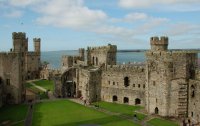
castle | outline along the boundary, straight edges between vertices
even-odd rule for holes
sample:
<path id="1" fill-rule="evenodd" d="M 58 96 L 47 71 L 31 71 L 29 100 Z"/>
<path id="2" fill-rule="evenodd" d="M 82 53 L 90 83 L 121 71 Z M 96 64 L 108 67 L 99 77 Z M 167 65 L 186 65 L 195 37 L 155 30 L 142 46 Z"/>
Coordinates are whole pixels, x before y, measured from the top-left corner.
<path id="1" fill-rule="evenodd" d="M 16 104 L 20 103 L 25 100 L 25 80 L 30 79 L 34 79 L 39 77 L 40 67 L 40 38 L 35 38 L 33 39 L 34 43 L 34 52 L 32 52 L 28 51 L 28 38 L 26 38 L 26 34 L 21 32 L 16 33 L 15 31 L 12 35 L 13 43 L 13 48 L 9 50 L 11 51 L 9 52 L 1 52 L 0 55 L 0 107 L 4 104 Z"/>
<path id="2" fill-rule="evenodd" d="M 186 117 L 190 117 L 193 122 L 200 122 L 200 71 L 197 63 L 198 55 L 198 51 L 194 50 L 168 50 L 168 37 L 152 37 L 150 40 L 151 49 L 146 52 L 146 63 L 125 64 L 121 65 L 116 64 L 116 60 L 117 46 L 109 44 L 107 46 L 97 47 L 88 47 L 86 52 L 83 48 L 79 49 L 79 56 L 63 56 L 61 62 L 62 66 L 60 70 L 51 70 L 46 67 L 40 70 L 40 38 L 33 38 L 35 48 L 34 52 L 28 52 L 28 38 L 26 38 L 26 34 L 21 32 L 12 34 L 13 42 L 13 48 L 8 52 L 0 52 L 0 107 L 4 104 L 8 103 L 11 104 L 17 104 L 23 102 L 25 99 L 25 80 L 32 79 L 40 77 L 42 79 L 53 79 L 55 84 L 54 95 L 58 97 L 68 97 L 81 98 L 85 100 L 89 103 L 99 101 L 104 101 L 124 104 L 145 106 L 146 111 L 150 114 L 157 114 L 162 116 L 179 117 L 179 118 Z"/>
<path id="3" fill-rule="evenodd" d="M 189 117 L 196 122 L 200 122 L 200 73 L 197 62 L 198 56 L 198 51 L 192 50 L 168 50 L 168 37 L 152 37 L 150 40 L 151 49 L 146 52 L 146 63 L 116 65 L 116 58 L 117 46 L 109 44 L 108 46 L 96 47 L 87 47 L 87 56 L 85 56 L 85 50 L 81 48 L 78 56 L 63 56 L 61 61 L 62 67 L 60 73 L 55 73 L 52 77 L 55 83 L 55 89 L 54 94 L 58 97 L 69 97 L 82 98 L 89 103 L 99 101 L 104 101 L 124 104 L 144 106 L 149 114 L 157 114 L 162 116 L 177 117 Z"/>

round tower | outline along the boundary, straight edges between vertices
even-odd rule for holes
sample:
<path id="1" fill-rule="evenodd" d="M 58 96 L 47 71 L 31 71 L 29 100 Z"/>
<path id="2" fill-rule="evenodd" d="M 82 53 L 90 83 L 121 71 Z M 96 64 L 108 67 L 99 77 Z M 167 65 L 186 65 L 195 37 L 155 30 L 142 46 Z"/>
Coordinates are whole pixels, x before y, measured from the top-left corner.
<path id="1" fill-rule="evenodd" d="M 159 37 L 152 37 L 150 38 L 151 50 L 158 51 L 164 51 L 168 50 L 168 37 L 162 36 L 162 38 L 161 36 L 159 40 Z"/>
<path id="2" fill-rule="evenodd" d="M 38 53 L 40 53 L 40 45 L 41 39 L 39 38 L 35 38 L 33 39 L 34 45 L 34 51 Z"/>

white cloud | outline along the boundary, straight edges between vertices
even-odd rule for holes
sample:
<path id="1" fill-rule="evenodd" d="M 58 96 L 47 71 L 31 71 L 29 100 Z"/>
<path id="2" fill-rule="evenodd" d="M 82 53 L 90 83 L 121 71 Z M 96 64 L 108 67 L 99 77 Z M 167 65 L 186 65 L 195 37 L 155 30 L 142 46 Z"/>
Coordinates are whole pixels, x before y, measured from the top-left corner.
<path id="1" fill-rule="evenodd" d="M 23 12 L 19 10 L 12 10 L 3 14 L 5 15 L 3 16 L 10 18 L 17 18 L 22 16 L 23 14 Z"/>
<path id="2" fill-rule="evenodd" d="M 34 10 L 41 15 L 36 21 L 41 24 L 46 25 L 51 25 L 61 27 L 72 27 L 70 28 L 90 27 L 93 25 L 95 25 L 106 19 L 107 17 L 106 13 L 100 10 L 94 10 L 90 9 L 84 5 L 82 0 L 61 0 L 57 1 L 53 0 L 51 0 L 43 4 L 41 4 L 37 6 Z"/>
<path id="3" fill-rule="evenodd" d="M 200 1 L 198 0 L 119 0 L 119 4 L 118 2 L 119 6 L 120 6 L 124 8 L 142 8 L 155 7 L 155 9 L 160 8 L 164 7 L 161 5 L 167 5 L 171 6 L 184 5 L 183 7 L 188 7 L 192 5 L 200 4 Z M 192 7 L 191 8 L 192 10 Z"/>
<path id="4" fill-rule="evenodd" d="M 20 7 L 25 7 L 31 5 L 37 4 L 42 2 L 43 1 L 45 0 L 9 0 L 9 4 L 13 6 Z"/>
<path id="5" fill-rule="evenodd" d="M 169 25 L 169 28 L 165 31 L 163 32 L 166 34 L 170 36 L 175 36 L 190 35 L 195 35 L 200 34 L 200 23 L 199 25 L 195 24 L 183 23 L 179 23 L 175 24 Z"/>

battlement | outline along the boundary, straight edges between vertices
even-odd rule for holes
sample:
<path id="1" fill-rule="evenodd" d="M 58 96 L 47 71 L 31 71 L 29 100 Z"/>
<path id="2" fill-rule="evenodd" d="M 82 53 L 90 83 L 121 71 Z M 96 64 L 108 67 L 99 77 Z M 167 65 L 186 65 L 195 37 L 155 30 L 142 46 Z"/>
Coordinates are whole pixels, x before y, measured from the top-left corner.
<path id="1" fill-rule="evenodd" d="M 151 45 L 168 45 L 168 37 L 162 36 L 160 38 L 158 37 L 151 37 L 150 40 Z"/>
<path id="2" fill-rule="evenodd" d="M 26 39 L 26 33 L 22 32 L 13 32 L 12 34 L 12 38 L 15 39 Z"/>
<path id="3" fill-rule="evenodd" d="M 123 71 L 121 72 L 125 71 L 136 72 L 140 73 L 141 72 L 145 72 L 145 65 L 143 64 L 126 64 L 124 65 L 107 65 L 106 70 L 109 71 L 116 71 L 118 72 Z"/>
<path id="4" fill-rule="evenodd" d="M 33 41 L 36 42 L 40 42 L 42 40 L 39 38 L 33 38 Z"/>
<path id="5" fill-rule="evenodd" d="M 88 47 L 88 50 L 93 51 L 105 50 L 110 51 L 117 51 L 117 47 L 118 46 L 109 44 L 106 46 L 92 47 Z"/>

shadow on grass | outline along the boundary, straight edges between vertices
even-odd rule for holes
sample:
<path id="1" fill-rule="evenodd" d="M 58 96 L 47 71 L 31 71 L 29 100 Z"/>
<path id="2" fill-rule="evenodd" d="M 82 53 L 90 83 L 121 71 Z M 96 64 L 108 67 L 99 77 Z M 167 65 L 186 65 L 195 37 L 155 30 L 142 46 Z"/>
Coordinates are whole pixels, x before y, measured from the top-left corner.
<path id="1" fill-rule="evenodd" d="M 105 125 L 106 124 L 116 122 L 114 123 L 121 121 L 123 121 L 115 116 L 109 116 L 107 117 L 101 118 L 88 120 L 82 121 L 73 122 L 61 124 L 55 125 L 53 126 L 84 126 L 89 125 L 87 126 L 91 125 L 92 126 L 92 125 L 97 126 Z"/>

